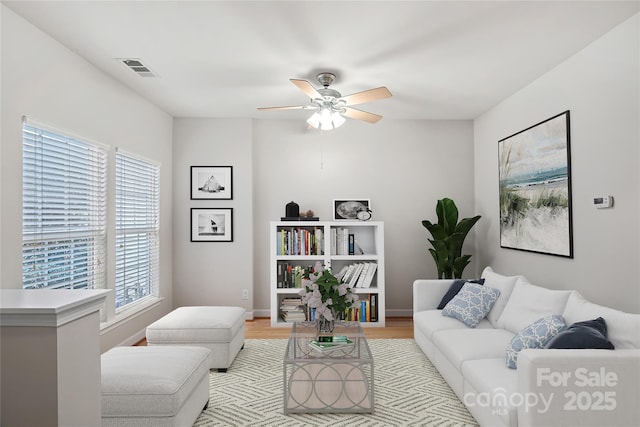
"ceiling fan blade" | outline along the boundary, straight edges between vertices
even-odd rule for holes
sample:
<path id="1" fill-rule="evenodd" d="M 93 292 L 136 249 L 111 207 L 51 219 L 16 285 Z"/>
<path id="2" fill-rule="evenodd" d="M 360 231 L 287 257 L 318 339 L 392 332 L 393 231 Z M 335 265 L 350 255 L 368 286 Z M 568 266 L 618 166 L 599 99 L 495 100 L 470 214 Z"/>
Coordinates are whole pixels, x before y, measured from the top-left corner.
<path id="1" fill-rule="evenodd" d="M 360 92 L 342 97 L 341 99 L 345 101 L 347 105 L 354 105 L 369 102 L 380 99 L 388 98 L 392 96 L 391 92 L 385 87 L 381 87 L 372 89 Z"/>
<path id="2" fill-rule="evenodd" d="M 312 99 L 325 99 L 309 82 L 305 80 L 295 79 L 290 79 L 290 81 Z"/>
<path id="3" fill-rule="evenodd" d="M 345 112 L 341 113 L 345 116 L 353 119 L 365 121 L 372 124 L 378 122 L 382 117 L 382 116 L 375 114 L 356 109 L 351 107 L 345 107 Z"/>
<path id="4" fill-rule="evenodd" d="M 259 107 L 258 110 L 285 110 L 306 109 L 314 109 L 317 107 L 306 105 L 308 106 L 290 106 L 270 107 Z"/>

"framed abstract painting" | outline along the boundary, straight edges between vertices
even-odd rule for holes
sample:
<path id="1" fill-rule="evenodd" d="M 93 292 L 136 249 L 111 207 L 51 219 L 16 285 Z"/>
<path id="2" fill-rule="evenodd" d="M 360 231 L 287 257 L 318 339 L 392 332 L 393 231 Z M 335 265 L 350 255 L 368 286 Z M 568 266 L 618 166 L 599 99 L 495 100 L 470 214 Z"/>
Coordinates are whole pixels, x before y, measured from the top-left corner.
<path id="1" fill-rule="evenodd" d="M 499 173 L 500 247 L 573 258 L 570 144 L 570 112 L 566 111 L 499 141 L 498 153 Z"/>

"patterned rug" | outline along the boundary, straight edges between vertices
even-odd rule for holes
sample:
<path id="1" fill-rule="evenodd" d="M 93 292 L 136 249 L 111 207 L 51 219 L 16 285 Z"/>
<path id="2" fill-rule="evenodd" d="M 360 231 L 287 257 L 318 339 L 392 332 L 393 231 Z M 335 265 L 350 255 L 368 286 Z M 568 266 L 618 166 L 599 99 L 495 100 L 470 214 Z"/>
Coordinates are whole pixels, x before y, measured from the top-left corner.
<path id="1" fill-rule="evenodd" d="M 347 427 L 358 426 L 477 426 L 476 422 L 412 339 L 368 339 L 374 362 L 375 412 L 371 414 L 283 414 L 283 361 L 287 339 L 246 339 L 244 348 L 226 373 L 210 372 L 210 403 L 208 409 L 202 412 L 194 427 L 223 426 L 246 427 L 251 426 L 266 426 L 289 427 L 310 426 L 314 427 L 327 426 Z"/>

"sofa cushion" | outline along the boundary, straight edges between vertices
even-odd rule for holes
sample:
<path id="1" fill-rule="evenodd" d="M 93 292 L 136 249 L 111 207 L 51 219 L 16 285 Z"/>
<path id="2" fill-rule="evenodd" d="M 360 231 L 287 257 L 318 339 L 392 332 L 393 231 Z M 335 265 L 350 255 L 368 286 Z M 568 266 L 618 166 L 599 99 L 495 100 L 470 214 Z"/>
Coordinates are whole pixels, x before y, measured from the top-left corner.
<path id="1" fill-rule="evenodd" d="M 496 289 L 500 290 L 500 296 L 486 317 L 492 325 L 496 328 L 497 321 L 502 313 L 506 304 L 509 299 L 516 282 L 519 276 L 504 276 L 494 272 L 492 268 L 488 266 L 484 270 L 481 276 L 485 281 L 484 285 Z"/>
<path id="2" fill-rule="evenodd" d="M 485 317 L 496 301 L 500 293 L 497 289 L 485 287 L 481 285 L 467 282 L 463 286 L 459 293 L 443 308 L 442 315 L 458 319 L 466 325 L 473 328 Z"/>
<path id="3" fill-rule="evenodd" d="M 464 280 L 466 279 L 455 279 L 443 297 L 440 303 L 436 309 L 443 309 L 449 301 L 459 293 L 463 286 L 467 282 L 472 283 L 476 283 L 481 285 L 484 283 L 484 279 Z"/>
<path id="4" fill-rule="evenodd" d="M 471 410 L 472 414 L 488 406 L 485 411 L 491 425 L 497 425 L 493 417 L 499 416 L 506 426 L 517 426 L 517 407 L 513 404 L 518 402 L 517 371 L 506 368 L 504 361 L 504 357 L 473 360 L 467 361 L 462 366 L 462 374 L 465 382 L 464 393 L 464 403 L 469 406 L 475 406 L 475 410 Z M 478 418 L 479 423 L 483 422 Z"/>
<path id="5" fill-rule="evenodd" d="M 552 290 L 531 284 L 527 280 L 524 276 L 520 276 L 516 282 L 511 295 L 497 323 L 497 327 L 507 329 L 514 333 L 517 333 L 524 328 L 540 318 L 550 315 L 562 315 L 566 305 L 567 300 L 571 291 L 557 290 Z"/>
<path id="6" fill-rule="evenodd" d="M 574 323 L 550 340 L 544 347 L 548 349 L 606 349 L 613 350 L 614 346 L 607 338 L 607 328 L 605 320 L 601 317 L 593 320 Z"/>
<path id="7" fill-rule="evenodd" d="M 517 365 L 517 356 L 520 351 L 526 348 L 544 348 L 547 343 L 567 327 L 564 320 L 561 315 L 549 315 L 537 320 L 520 331 L 512 339 L 507 348 L 506 355 L 506 363 L 508 368 L 516 369 Z"/>
<path id="8" fill-rule="evenodd" d="M 608 338 L 617 349 L 640 349 L 640 314 L 633 314 L 627 313 L 590 302 L 584 298 L 581 294 L 576 291 L 572 291 L 568 299 L 563 315 L 567 323 L 571 324 L 573 323 L 601 317 L 606 321 Z"/>
<path id="9" fill-rule="evenodd" d="M 413 319 L 414 327 L 418 329 L 424 333 L 426 337 L 432 340 L 434 332 L 442 330 L 457 329 L 468 329 L 468 327 L 456 319 L 449 317 L 442 316 L 442 310 L 427 310 L 415 313 Z M 480 329 L 493 328 L 487 319 L 483 319 L 476 327 L 476 329 Z"/>
<path id="10" fill-rule="evenodd" d="M 501 329 L 467 329 L 444 330 L 433 333 L 433 341 L 436 346 L 441 352 L 452 364 L 456 369 L 460 370 L 462 365 L 465 361 L 478 359 L 491 358 L 501 358 L 504 362 L 504 351 L 514 335 L 508 331 Z"/>

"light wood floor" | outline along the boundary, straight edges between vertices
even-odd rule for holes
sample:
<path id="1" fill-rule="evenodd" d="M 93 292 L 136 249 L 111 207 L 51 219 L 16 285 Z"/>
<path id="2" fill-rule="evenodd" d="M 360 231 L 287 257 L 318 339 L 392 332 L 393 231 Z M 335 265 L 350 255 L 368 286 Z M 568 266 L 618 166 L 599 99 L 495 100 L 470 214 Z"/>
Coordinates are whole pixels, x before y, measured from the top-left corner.
<path id="1" fill-rule="evenodd" d="M 367 338 L 413 338 L 413 323 L 412 318 L 386 318 L 386 325 L 384 328 L 378 327 L 362 327 Z M 285 327 L 275 328 L 270 327 L 270 318 L 259 318 L 245 322 L 245 337 L 250 339 L 253 338 L 263 338 L 267 339 L 276 338 L 288 338 L 290 334 L 290 329 Z"/>
<path id="2" fill-rule="evenodd" d="M 413 338 L 413 323 L 412 318 L 396 317 L 391 318 L 386 318 L 386 325 L 384 328 L 378 327 L 365 327 L 363 329 L 367 338 L 371 339 L 378 338 Z M 270 318 L 257 318 L 245 323 L 245 338 L 252 339 L 257 339 L 261 338 L 265 339 L 288 338 L 290 333 L 290 329 L 285 327 L 274 328 L 270 327 Z M 146 340 L 144 339 L 135 345 L 146 345 Z"/>

